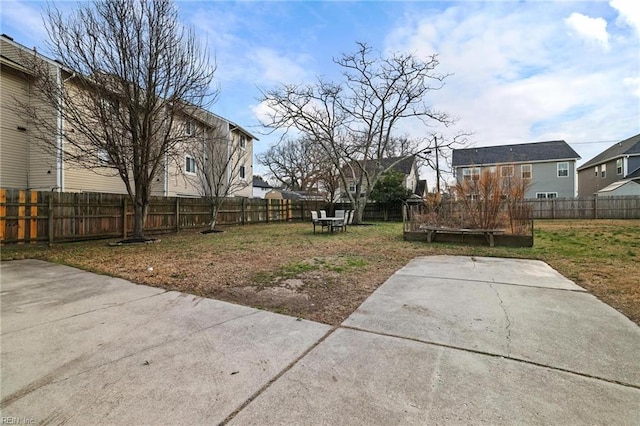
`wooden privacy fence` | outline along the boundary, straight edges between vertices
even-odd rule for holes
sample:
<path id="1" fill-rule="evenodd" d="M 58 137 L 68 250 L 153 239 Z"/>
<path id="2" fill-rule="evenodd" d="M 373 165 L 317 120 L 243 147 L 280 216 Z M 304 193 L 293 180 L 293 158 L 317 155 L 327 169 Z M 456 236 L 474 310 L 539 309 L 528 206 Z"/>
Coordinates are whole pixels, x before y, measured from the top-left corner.
<path id="1" fill-rule="evenodd" d="M 122 194 L 90 193 L 62 193 L 0 189 L 0 244 L 46 242 L 50 243 L 105 238 L 126 238 L 133 230 L 133 210 L 127 196 Z M 640 196 L 620 196 L 614 197 L 563 198 L 527 201 L 534 219 L 640 219 Z M 228 198 L 218 216 L 218 223 L 222 225 L 310 220 L 310 210 L 350 209 L 348 204 L 336 204 L 332 206 L 320 201 L 267 200 L 262 199 Z M 151 202 L 145 228 L 148 234 L 175 232 L 185 229 L 205 229 L 209 222 L 211 208 L 204 199 L 153 197 Z M 386 210 L 373 202 L 366 206 L 364 217 L 367 221 L 390 220 L 402 220 L 402 210 L 400 204 Z"/>
<path id="2" fill-rule="evenodd" d="M 575 198 L 559 198 L 545 199 L 525 200 L 526 204 L 531 207 L 532 215 L 534 219 L 640 219 L 640 196 L 623 196 L 601 197 L 591 196 L 593 197 Z"/>
<path id="3" fill-rule="evenodd" d="M 133 231 L 133 209 L 127 195 L 99 193 L 63 193 L 0 189 L 0 244 L 17 243 L 58 242 L 108 238 L 125 238 Z M 280 222 L 306 219 L 311 217 L 309 211 L 327 208 L 324 202 L 228 198 L 219 213 L 217 223 L 223 225 Z M 145 232 L 149 234 L 175 232 L 185 229 L 205 229 L 210 222 L 211 207 L 207 201 L 199 198 L 152 197 L 145 225 Z"/>

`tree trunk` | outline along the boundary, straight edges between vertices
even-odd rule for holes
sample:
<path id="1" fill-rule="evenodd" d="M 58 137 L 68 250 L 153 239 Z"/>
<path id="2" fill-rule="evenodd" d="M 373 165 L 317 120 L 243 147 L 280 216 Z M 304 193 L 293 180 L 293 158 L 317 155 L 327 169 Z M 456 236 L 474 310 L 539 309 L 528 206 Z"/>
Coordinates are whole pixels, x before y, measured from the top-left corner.
<path id="1" fill-rule="evenodd" d="M 366 199 L 362 197 L 356 197 L 358 198 L 354 198 L 354 211 L 355 215 L 354 218 L 353 223 L 357 225 L 363 223 L 364 212 L 366 205 Z"/>
<path id="2" fill-rule="evenodd" d="M 214 231 L 215 226 L 217 221 L 217 217 L 219 209 L 217 205 L 212 205 L 211 211 L 210 224 L 210 231 Z"/>
<path id="3" fill-rule="evenodd" d="M 136 199 L 134 202 L 134 227 L 132 237 L 132 239 L 136 240 L 145 238 L 144 233 L 144 225 L 147 213 L 147 206 L 140 200 Z"/>

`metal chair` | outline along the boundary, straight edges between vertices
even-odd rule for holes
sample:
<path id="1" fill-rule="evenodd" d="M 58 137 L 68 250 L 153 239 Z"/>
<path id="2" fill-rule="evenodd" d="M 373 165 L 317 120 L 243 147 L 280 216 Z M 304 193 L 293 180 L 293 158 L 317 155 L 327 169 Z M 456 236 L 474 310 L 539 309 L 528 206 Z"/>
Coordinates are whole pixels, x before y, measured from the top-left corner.
<path id="1" fill-rule="evenodd" d="M 324 227 L 325 227 L 329 228 L 328 224 L 325 223 L 318 219 L 318 212 L 314 211 L 311 211 L 312 220 L 313 226 L 313 231 L 315 235 L 316 227 L 317 225 L 321 226 L 321 233 Z"/>

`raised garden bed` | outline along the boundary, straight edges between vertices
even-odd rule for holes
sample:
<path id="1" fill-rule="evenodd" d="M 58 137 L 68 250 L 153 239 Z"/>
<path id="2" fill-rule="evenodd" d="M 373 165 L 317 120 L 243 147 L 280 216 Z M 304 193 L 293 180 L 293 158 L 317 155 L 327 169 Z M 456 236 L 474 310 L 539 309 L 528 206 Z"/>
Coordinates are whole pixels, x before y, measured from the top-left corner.
<path id="1" fill-rule="evenodd" d="M 410 241 L 421 241 L 435 243 L 460 243 L 472 245 L 491 245 L 491 239 L 493 242 L 493 246 L 508 247 L 532 247 L 534 239 L 532 235 L 516 235 L 500 233 L 495 230 L 485 230 L 442 228 L 434 230 L 431 227 L 428 231 L 426 228 L 422 230 L 412 231 L 404 231 L 404 239 Z M 495 231 L 490 234 L 487 231 Z M 490 239 L 488 235 L 492 235 Z"/>

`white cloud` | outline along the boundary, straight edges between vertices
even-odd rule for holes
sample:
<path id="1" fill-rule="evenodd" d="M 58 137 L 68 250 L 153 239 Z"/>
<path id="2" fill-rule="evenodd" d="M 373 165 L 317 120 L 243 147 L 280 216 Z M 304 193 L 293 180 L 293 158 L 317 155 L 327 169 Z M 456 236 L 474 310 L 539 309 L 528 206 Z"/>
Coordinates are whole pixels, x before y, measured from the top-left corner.
<path id="1" fill-rule="evenodd" d="M 623 82 L 625 86 L 631 88 L 633 94 L 638 97 L 640 98 L 640 77 L 632 78 L 634 77 L 623 78 Z"/>
<path id="2" fill-rule="evenodd" d="M 612 0 L 608 3 L 612 8 L 616 9 L 619 15 L 619 20 L 623 23 L 630 26 L 635 29 L 636 33 L 640 36 L 640 2 L 637 0 Z"/>
<path id="3" fill-rule="evenodd" d="M 2 31 L 13 38 L 17 41 L 29 39 L 34 40 L 41 40 L 38 46 L 39 49 L 43 48 L 42 43 L 49 38 L 43 24 L 41 7 L 33 7 L 34 3 L 29 1 L 2 0 Z"/>
<path id="4" fill-rule="evenodd" d="M 592 142 L 621 140 L 639 132 L 640 105 L 637 98 L 640 94 L 640 80 L 638 76 L 638 42 L 628 39 L 609 37 L 607 23 L 603 18 L 590 18 L 587 14 L 606 17 L 609 12 L 607 4 L 584 4 L 582 11 L 573 3 L 522 3 L 518 5 L 499 3 L 472 3 L 419 13 L 413 10 L 398 20 L 396 29 L 387 36 L 386 43 L 389 50 L 410 51 L 423 55 L 438 53 L 440 60 L 439 71 L 453 73 L 442 90 L 431 93 L 431 105 L 461 118 L 455 128 L 443 130 L 450 135 L 460 130 L 473 132 L 470 142 L 482 146 L 560 139 L 579 143 L 574 147 L 585 161 L 606 147 Z M 432 129 L 406 127 L 415 137 Z M 597 48 L 584 49 L 585 40 Z M 566 34 L 569 26 L 573 36 Z"/>
<path id="5" fill-rule="evenodd" d="M 260 76 L 259 80 L 263 82 L 273 83 L 282 82 L 300 82 L 306 79 L 307 75 L 305 64 L 311 62 L 310 58 L 306 55 L 301 54 L 293 55 L 277 52 L 274 50 L 265 48 L 261 48 L 253 51 L 252 56 L 259 69 Z"/>
<path id="6" fill-rule="evenodd" d="M 587 41 L 601 46 L 606 51 L 610 50 L 609 41 L 609 35 L 607 31 L 607 22 L 602 18 L 594 18 L 575 12 L 565 19 L 565 23 L 572 32 L 583 38 Z"/>

